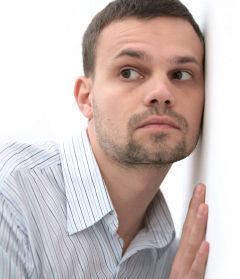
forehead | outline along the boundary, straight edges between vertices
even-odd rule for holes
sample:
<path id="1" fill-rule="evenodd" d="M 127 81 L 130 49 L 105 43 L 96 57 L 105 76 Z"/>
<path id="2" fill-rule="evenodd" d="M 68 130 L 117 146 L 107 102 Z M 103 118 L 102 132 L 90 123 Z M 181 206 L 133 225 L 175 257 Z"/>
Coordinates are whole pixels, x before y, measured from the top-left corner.
<path id="1" fill-rule="evenodd" d="M 126 48 L 132 48 L 141 50 L 148 54 L 150 59 L 151 57 L 154 59 L 174 55 L 190 55 L 195 57 L 201 65 L 202 61 L 203 55 L 203 46 L 197 34 L 189 22 L 181 18 L 169 17 L 159 17 L 152 19 L 147 19 L 127 18 L 120 21 L 115 21 L 103 29 L 99 37 L 96 53 L 96 65 L 102 60 L 107 58 L 110 59 L 118 55 L 123 50 Z"/>

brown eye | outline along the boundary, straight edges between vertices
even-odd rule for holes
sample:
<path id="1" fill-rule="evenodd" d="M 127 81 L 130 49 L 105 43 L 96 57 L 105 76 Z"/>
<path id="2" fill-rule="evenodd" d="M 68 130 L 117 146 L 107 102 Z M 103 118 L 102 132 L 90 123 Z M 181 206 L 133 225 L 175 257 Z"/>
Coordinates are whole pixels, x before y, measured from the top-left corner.
<path id="1" fill-rule="evenodd" d="M 121 70 L 121 72 L 120 73 L 123 78 L 129 80 L 134 80 L 140 78 L 141 76 L 136 70 L 128 68 L 129 69 L 125 69 Z"/>
<path id="2" fill-rule="evenodd" d="M 173 74 L 173 78 L 179 80 L 187 80 L 191 78 L 191 74 L 185 71 L 178 71 Z"/>

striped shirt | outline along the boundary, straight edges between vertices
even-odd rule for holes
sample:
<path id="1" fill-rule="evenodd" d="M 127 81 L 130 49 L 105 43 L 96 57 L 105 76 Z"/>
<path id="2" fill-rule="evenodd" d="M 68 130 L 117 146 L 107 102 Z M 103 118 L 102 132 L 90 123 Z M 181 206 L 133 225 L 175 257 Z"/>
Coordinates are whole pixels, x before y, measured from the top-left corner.
<path id="1" fill-rule="evenodd" d="M 176 249 L 175 232 L 170 213 L 161 192 L 158 192 L 146 213 L 144 228 L 137 235 L 122 256 L 123 240 L 117 235 L 118 219 L 92 151 L 86 131 L 84 129 L 80 135 L 60 144 L 50 143 L 35 145 L 12 142 L 0 145 L 0 279 L 36 278 L 45 279 L 88 278 L 150 278 L 167 278 Z"/>

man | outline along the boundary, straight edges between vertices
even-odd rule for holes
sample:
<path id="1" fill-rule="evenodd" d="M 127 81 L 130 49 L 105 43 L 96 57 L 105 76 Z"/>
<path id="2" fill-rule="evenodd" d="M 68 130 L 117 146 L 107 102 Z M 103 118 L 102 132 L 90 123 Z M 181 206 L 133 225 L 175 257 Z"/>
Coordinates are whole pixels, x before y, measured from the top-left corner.
<path id="1" fill-rule="evenodd" d="M 116 0 L 111 3 L 93 19 L 84 36 L 83 43 L 83 58 L 85 75 L 77 80 L 75 88 L 75 96 L 80 109 L 89 120 L 87 130 L 80 132 L 80 136 L 60 145 L 48 144 L 44 146 L 35 146 L 17 143 L 5 144 L 0 147 L 1 164 L 0 169 L 0 268 L 1 278 L 145 278 L 197 279 L 203 278 L 209 250 L 208 243 L 204 240 L 208 210 L 205 201 L 205 186 L 200 184 L 196 187 L 188 212 L 178 250 L 175 257 L 175 231 L 165 200 L 159 190 L 159 186 L 173 163 L 186 157 L 194 150 L 199 136 L 204 100 L 204 85 L 203 68 L 204 46 L 201 31 L 188 11 L 178 0 Z"/>

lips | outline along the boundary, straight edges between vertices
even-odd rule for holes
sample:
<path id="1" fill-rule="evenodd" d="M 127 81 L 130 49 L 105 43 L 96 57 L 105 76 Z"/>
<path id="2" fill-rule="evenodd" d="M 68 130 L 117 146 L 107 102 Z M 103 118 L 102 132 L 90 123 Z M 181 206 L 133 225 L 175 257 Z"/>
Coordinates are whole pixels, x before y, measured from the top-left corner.
<path id="1" fill-rule="evenodd" d="M 169 118 L 164 116 L 153 116 L 155 117 L 150 117 L 144 121 L 139 124 L 137 128 L 139 129 L 152 126 L 167 127 L 176 129 L 180 129 L 180 128 L 176 122 Z"/>

